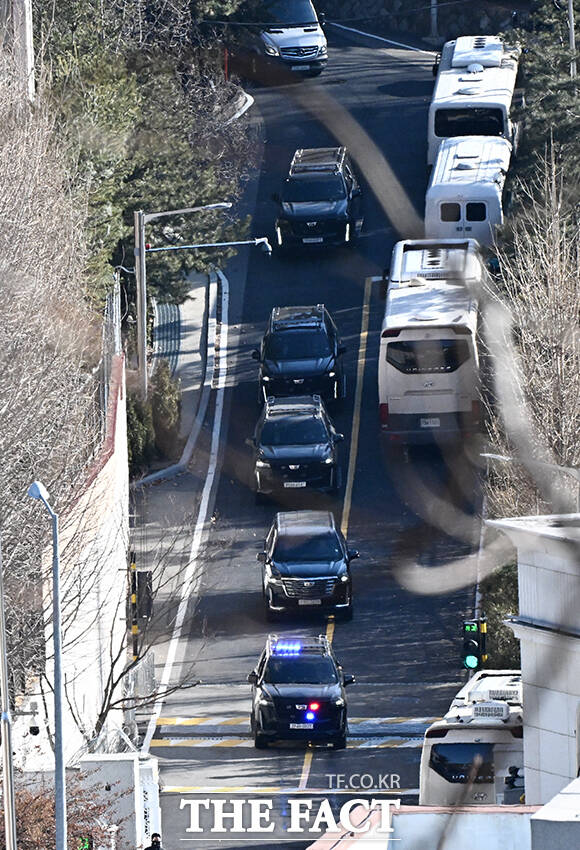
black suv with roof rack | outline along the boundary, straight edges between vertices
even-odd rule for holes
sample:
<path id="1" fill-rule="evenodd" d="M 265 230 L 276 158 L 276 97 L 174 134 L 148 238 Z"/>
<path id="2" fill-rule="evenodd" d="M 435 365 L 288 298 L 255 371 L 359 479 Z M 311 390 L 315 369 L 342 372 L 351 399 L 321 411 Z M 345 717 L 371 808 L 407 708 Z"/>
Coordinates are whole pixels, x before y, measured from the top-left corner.
<path id="1" fill-rule="evenodd" d="M 348 728 L 345 687 L 354 682 L 354 676 L 344 674 L 325 635 L 284 639 L 269 634 L 265 648 L 256 667 L 247 677 L 252 687 L 252 702 L 250 724 L 256 748 L 264 748 L 269 741 L 295 739 L 332 744 L 337 748 L 345 748 Z"/>
<path id="2" fill-rule="evenodd" d="M 346 147 L 328 148 L 298 149 L 295 153 L 281 192 L 272 196 L 278 205 L 278 211 L 275 227 L 275 243 L 280 249 L 294 243 L 306 246 L 351 244 L 360 233 L 363 224 L 361 190 Z"/>
<path id="3" fill-rule="evenodd" d="M 254 434 L 248 441 L 254 448 L 254 475 L 256 495 L 270 494 L 278 490 L 311 488 L 335 492 L 339 485 L 339 475 L 336 444 L 344 439 L 343 434 L 337 433 L 328 415 L 323 401 L 316 395 L 311 397 L 307 396 L 268 398 L 256 426 Z"/>
<path id="4" fill-rule="evenodd" d="M 346 541 L 331 512 L 312 510 L 277 512 L 266 539 L 263 553 L 259 552 L 256 557 L 262 565 L 262 592 L 267 619 L 273 619 L 290 611 L 332 611 L 349 620 L 353 613 L 351 561 L 359 557 L 358 551 L 348 549 Z"/>
<path id="5" fill-rule="evenodd" d="M 341 358 L 346 350 L 341 344 L 336 325 L 323 304 L 314 306 L 276 307 L 272 310 L 265 335 L 260 348 L 252 350 L 252 357 L 260 362 L 259 381 L 259 400 L 263 401 L 270 396 L 319 395 L 326 401 L 345 398 L 345 381 Z"/>

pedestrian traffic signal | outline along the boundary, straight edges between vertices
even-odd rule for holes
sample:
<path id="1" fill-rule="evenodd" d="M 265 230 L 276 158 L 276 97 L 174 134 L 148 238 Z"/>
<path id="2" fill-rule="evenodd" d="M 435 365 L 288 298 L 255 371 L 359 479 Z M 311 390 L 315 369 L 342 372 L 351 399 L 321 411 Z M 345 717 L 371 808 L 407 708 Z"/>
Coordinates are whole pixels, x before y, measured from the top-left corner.
<path id="1" fill-rule="evenodd" d="M 484 616 L 481 618 L 463 621 L 463 637 L 462 660 L 463 666 L 468 669 L 475 671 L 479 669 L 487 659 L 486 648 L 486 644 L 487 622 Z"/>

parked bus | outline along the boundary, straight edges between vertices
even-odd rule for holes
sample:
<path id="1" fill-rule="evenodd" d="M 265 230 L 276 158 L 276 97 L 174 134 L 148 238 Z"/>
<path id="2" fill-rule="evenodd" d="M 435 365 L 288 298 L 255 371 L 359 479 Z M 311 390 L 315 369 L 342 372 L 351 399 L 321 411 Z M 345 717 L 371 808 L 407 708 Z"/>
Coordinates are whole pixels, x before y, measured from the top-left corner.
<path id="1" fill-rule="evenodd" d="M 413 443 L 459 440 L 478 431 L 480 422 L 479 363 L 477 340 L 478 319 L 477 288 L 482 279 L 483 271 L 476 240 L 406 240 L 395 244 L 387 285 L 386 305 L 380 340 L 378 378 L 379 412 L 381 431 L 390 442 Z"/>
<path id="2" fill-rule="evenodd" d="M 520 52 L 518 48 L 506 46 L 499 37 L 487 35 L 474 36 L 463 36 L 448 42 L 443 47 L 439 61 L 434 67 L 437 77 L 428 116 L 428 165 L 433 166 L 442 139 L 460 136 L 498 136 L 508 140 L 516 152 L 520 127 L 513 120 L 511 113 L 515 94 Z"/>
<path id="3" fill-rule="evenodd" d="M 457 694 L 444 718 L 433 723 L 426 731 L 421 756 L 419 805 L 460 805 L 518 803 L 523 799 L 523 715 L 521 673 L 516 670 L 482 670 L 475 674 Z"/>
<path id="4" fill-rule="evenodd" d="M 426 195 L 425 208 L 425 237 L 430 238 L 475 238 L 482 245 L 492 245 L 495 228 L 503 224 L 505 182 L 511 156 L 511 144 L 506 139 L 495 137 L 462 137 L 445 139 L 440 145 Z"/>

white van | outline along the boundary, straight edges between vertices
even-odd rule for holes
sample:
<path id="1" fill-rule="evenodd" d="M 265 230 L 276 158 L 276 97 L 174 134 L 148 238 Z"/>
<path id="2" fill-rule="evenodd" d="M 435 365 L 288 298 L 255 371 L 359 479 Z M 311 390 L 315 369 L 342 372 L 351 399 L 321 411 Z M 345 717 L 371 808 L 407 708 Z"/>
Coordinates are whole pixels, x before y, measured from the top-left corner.
<path id="1" fill-rule="evenodd" d="M 514 99 L 520 51 L 516 48 L 506 46 L 498 36 L 481 35 L 477 36 L 463 36 L 444 44 L 437 70 L 437 78 L 429 110 L 428 125 L 428 166 L 434 165 L 439 146 L 444 139 L 459 136 L 499 136 L 511 142 L 516 152 L 520 127 L 512 119 L 510 113 Z"/>
<path id="2" fill-rule="evenodd" d="M 493 244 L 495 227 L 503 224 L 503 209 L 506 174 L 509 168 L 512 149 L 510 142 L 503 138 L 483 136 L 471 136 L 445 139 L 440 146 L 426 194 L 425 209 L 425 238 L 460 238 L 465 237 L 477 239 L 481 245 Z"/>
<path id="3" fill-rule="evenodd" d="M 406 240 L 396 244 L 393 251 L 380 344 L 378 375 L 379 415 L 382 434 L 391 443 L 419 443 L 462 439 L 478 431 L 480 422 L 479 365 L 477 342 L 478 310 L 476 292 L 484 274 L 476 240 Z"/>
<path id="4" fill-rule="evenodd" d="M 455 696 L 445 717 L 433 723 L 426 731 L 421 755 L 419 804 L 436 806 L 517 804 L 524 793 L 523 758 L 523 713 L 521 671 L 517 670 L 481 670 Z"/>
<path id="5" fill-rule="evenodd" d="M 274 68 L 284 69 L 308 76 L 318 76 L 326 66 L 328 58 L 327 41 L 321 25 L 324 21 L 324 14 L 318 14 L 310 0 L 263 0 L 259 3 L 247 3 L 242 6 L 239 14 L 242 22 L 247 25 L 238 33 L 250 55 L 251 68 L 255 76 L 268 65 Z"/>

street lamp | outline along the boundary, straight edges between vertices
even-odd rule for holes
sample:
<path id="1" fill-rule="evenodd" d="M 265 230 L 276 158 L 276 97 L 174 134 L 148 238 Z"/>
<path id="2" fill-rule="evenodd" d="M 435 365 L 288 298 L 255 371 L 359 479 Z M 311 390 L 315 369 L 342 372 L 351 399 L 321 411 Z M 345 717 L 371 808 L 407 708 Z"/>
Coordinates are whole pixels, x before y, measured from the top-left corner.
<path id="1" fill-rule="evenodd" d="M 50 505 L 48 492 L 40 481 L 34 481 L 28 489 L 28 496 L 43 503 L 52 519 L 52 537 L 53 551 L 52 572 L 54 667 L 55 771 L 55 809 L 56 831 L 56 850 L 67 850 L 66 786 L 65 781 L 65 770 L 63 750 L 63 735 L 62 712 L 63 698 L 60 588 L 59 534 L 58 515 Z"/>
<path id="2" fill-rule="evenodd" d="M 206 205 L 154 213 L 145 213 L 141 210 L 134 212 L 135 267 L 136 283 L 137 335 L 138 363 L 141 390 L 143 398 L 147 398 L 148 386 L 146 355 L 146 317 L 147 313 L 146 302 L 145 225 L 149 222 L 160 218 L 197 212 L 205 210 L 222 209 L 229 209 L 233 205 L 229 202 L 220 202 Z"/>

